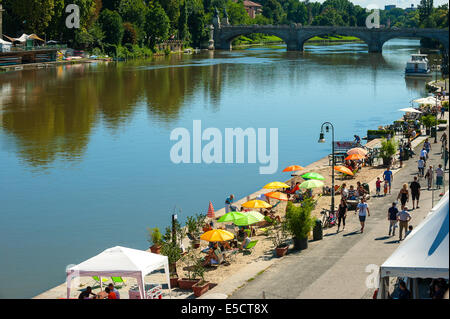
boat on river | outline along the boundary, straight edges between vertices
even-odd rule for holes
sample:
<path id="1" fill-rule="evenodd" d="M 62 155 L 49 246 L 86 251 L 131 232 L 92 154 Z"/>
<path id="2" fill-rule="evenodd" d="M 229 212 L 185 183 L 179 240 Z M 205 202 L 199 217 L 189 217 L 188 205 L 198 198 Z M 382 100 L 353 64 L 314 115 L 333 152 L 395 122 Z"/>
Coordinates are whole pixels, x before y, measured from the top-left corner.
<path id="1" fill-rule="evenodd" d="M 409 61 L 406 64 L 405 72 L 405 76 L 412 76 L 416 77 L 417 76 L 422 77 L 431 76 L 431 72 L 429 64 L 429 61 L 426 54 L 412 54 Z"/>

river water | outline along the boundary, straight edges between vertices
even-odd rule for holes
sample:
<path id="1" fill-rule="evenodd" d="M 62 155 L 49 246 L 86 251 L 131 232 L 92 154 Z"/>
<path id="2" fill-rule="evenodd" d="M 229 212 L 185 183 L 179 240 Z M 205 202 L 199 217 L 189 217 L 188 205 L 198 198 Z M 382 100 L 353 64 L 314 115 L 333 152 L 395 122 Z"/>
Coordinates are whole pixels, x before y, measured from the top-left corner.
<path id="1" fill-rule="evenodd" d="M 66 265 L 78 263 L 112 246 L 119 245 L 140 249 L 148 248 L 147 227 L 166 227 L 174 210 L 183 222 L 187 215 L 206 211 L 210 200 L 216 209 L 223 207 L 225 198 L 232 192 L 238 199 L 259 189 L 268 182 L 287 179 L 289 175 L 281 172 L 284 167 L 294 164 L 306 165 L 326 155 L 330 150 L 330 134 L 326 134 L 327 144 L 317 144 L 322 121 L 333 121 L 337 140 L 352 140 L 355 133 L 365 137 L 367 130 L 390 123 L 402 115 L 397 109 L 410 106 L 409 101 L 424 94 L 424 80 L 405 80 L 403 71 L 410 54 L 418 51 L 419 40 L 395 39 L 385 44 L 383 54 L 369 54 L 364 44 L 346 44 L 326 46 L 307 45 L 305 53 L 287 52 L 284 46 L 262 47 L 226 52 L 208 52 L 192 55 L 173 55 L 148 61 L 101 64 L 82 64 L 0 74 L 0 298 L 29 298 L 64 281 Z M 278 171 L 270 175 L 259 174 L 260 162 L 235 164 L 172 163 L 169 150 L 176 142 L 169 139 L 172 130 L 182 127 L 193 133 L 193 120 L 201 120 L 202 129 L 213 127 L 224 133 L 226 128 L 266 128 L 269 137 L 269 128 L 278 128 Z"/>

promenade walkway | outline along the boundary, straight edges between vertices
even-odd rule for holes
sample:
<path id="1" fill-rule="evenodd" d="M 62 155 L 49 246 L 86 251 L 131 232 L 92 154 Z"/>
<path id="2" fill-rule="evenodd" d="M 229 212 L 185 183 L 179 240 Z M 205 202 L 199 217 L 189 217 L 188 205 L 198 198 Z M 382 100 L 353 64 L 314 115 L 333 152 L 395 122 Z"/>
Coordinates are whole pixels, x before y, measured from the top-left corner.
<path id="1" fill-rule="evenodd" d="M 324 240 L 309 243 L 309 248 L 304 251 L 291 253 L 269 267 L 259 275 L 231 294 L 230 299 L 251 298 L 315 298 L 348 299 L 371 298 L 373 294 L 374 288 L 367 287 L 366 281 L 373 270 L 377 268 L 391 255 L 398 246 L 398 231 L 395 237 L 388 237 L 388 231 L 387 210 L 396 199 L 399 191 L 403 184 L 411 182 L 417 171 L 417 165 L 418 156 L 404 162 L 403 168 L 394 171 L 394 178 L 391 195 L 379 198 L 373 197 L 368 201 L 371 216 L 367 218 L 364 233 L 360 233 L 360 225 L 357 215 L 353 212 L 348 212 L 347 224 L 345 230 L 336 234 L 336 227 L 324 231 Z M 422 177 L 420 181 L 422 187 L 420 204 L 420 208 L 410 212 L 412 216 L 411 225 L 416 226 L 425 218 L 432 206 L 433 192 L 426 189 L 426 182 Z M 431 143 L 433 147 L 428 165 L 436 165 L 442 163 L 440 151 L 440 143 L 436 144 Z M 417 155 L 425 138 L 421 137 L 414 141 L 415 150 Z M 372 196 L 374 192 L 373 181 L 371 184 Z M 434 192 L 434 196 L 438 196 L 438 192 Z M 407 205 L 412 206 L 410 201 Z M 366 272 L 368 266 L 370 271 Z"/>

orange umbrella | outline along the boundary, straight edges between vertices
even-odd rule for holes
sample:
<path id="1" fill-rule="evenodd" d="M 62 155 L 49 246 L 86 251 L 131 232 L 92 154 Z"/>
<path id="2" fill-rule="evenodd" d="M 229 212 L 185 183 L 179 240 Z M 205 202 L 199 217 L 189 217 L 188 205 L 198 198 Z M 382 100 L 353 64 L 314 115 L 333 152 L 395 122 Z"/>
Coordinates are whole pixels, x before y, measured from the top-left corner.
<path id="1" fill-rule="evenodd" d="M 298 171 L 304 169 L 302 166 L 296 165 L 292 165 L 287 167 L 282 171 L 285 172 Z"/>
<path id="2" fill-rule="evenodd" d="M 366 157 L 363 155 L 357 154 L 353 154 L 348 156 L 344 159 L 347 160 L 358 160 L 363 159 Z"/>
<path id="3" fill-rule="evenodd" d="M 266 193 L 265 196 L 271 198 L 279 200 L 287 201 L 288 199 L 287 195 L 283 193 L 279 192 L 268 192 L 270 193 Z"/>
<path id="4" fill-rule="evenodd" d="M 212 204 L 210 200 L 207 214 L 207 217 L 212 218 L 216 217 L 215 216 L 214 209 Z"/>
<path id="5" fill-rule="evenodd" d="M 364 156 L 368 153 L 367 150 L 366 150 L 362 148 L 356 147 L 358 148 L 353 148 L 347 151 L 347 154 L 350 155 L 355 154 L 359 154 Z"/>
<path id="6" fill-rule="evenodd" d="M 354 175 L 352 171 L 346 167 L 344 166 L 334 166 L 334 168 L 335 170 L 348 175 L 352 175 L 352 176 Z"/>

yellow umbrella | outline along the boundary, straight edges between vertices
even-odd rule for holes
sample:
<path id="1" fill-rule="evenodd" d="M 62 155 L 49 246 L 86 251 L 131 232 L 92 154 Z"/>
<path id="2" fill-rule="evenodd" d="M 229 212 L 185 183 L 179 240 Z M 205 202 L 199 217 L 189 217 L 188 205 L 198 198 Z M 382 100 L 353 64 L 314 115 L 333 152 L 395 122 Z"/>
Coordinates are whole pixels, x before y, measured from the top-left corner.
<path id="1" fill-rule="evenodd" d="M 269 208 L 273 206 L 264 201 L 260 200 L 252 200 L 247 202 L 246 202 L 242 204 L 243 207 L 250 208 Z"/>
<path id="2" fill-rule="evenodd" d="M 220 229 L 215 229 L 208 231 L 201 235 L 199 239 L 211 242 L 219 242 L 231 240 L 235 237 L 233 234 L 227 231 Z"/>
<path id="3" fill-rule="evenodd" d="M 284 183 L 280 182 L 272 182 L 262 187 L 265 189 L 273 189 L 286 188 L 290 188 L 290 186 Z"/>

